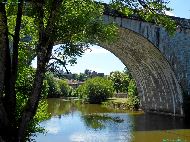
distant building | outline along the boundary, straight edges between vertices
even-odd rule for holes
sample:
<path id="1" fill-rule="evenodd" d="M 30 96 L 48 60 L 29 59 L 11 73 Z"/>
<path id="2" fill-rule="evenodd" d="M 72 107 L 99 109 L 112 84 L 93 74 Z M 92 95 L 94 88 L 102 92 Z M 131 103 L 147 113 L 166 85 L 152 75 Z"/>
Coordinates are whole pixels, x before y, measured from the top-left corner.
<path id="1" fill-rule="evenodd" d="M 102 77 L 104 77 L 104 73 L 98 73 L 97 76 Z"/>
<path id="2" fill-rule="evenodd" d="M 68 85 L 72 87 L 74 89 L 78 87 L 80 85 L 84 83 L 85 82 L 82 82 L 74 80 L 68 80 Z"/>
<path id="3" fill-rule="evenodd" d="M 98 73 L 94 71 L 92 72 L 91 73 L 92 76 L 97 76 Z"/>

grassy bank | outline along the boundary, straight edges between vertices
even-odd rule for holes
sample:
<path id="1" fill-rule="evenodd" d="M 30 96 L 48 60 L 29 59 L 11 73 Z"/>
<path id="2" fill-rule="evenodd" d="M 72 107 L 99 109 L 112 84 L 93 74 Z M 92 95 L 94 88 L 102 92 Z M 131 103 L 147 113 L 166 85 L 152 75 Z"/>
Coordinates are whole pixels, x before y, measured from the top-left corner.
<path id="1" fill-rule="evenodd" d="M 125 110 L 137 111 L 138 109 L 138 107 L 137 107 L 132 103 L 131 98 L 110 98 L 106 101 L 101 103 L 103 104 L 101 105 L 105 105 L 104 106 L 116 109 Z"/>

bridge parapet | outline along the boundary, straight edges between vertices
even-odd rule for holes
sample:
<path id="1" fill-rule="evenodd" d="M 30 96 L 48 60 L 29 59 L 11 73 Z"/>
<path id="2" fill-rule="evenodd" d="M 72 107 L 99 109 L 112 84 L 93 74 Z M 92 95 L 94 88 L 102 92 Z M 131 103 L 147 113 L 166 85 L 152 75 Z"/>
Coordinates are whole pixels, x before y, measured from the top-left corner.
<path id="1" fill-rule="evenodd" d="M 104 4 L 104 15 L 108 15 L 113 17 L 117 17 L 130 19 L 137 20 L 145 22 L 147 21 L 144 20 L 140 17 L 136 15 L 127 16 L 124 14 L 116 10 L 112 9 L 110 5 L 105 3 L 102 3 L 103 6 Z M 190 19 L 188 19 L 172 16 L 168 16 L 175 21 L 178 27 L 190 29 Z M 154 23 L 153 21 L 152 23 Z"/>

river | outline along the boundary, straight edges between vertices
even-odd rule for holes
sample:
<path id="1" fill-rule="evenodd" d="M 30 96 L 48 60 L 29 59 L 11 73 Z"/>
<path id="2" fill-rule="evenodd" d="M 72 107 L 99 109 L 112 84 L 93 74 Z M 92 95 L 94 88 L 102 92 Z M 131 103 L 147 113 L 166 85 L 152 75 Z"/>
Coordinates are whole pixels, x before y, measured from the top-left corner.
<path id="1" fill-rule="evenodd" d="M 190 142 L 190 125 L 184 122 L 183 118 L 175 118 L 170 116 L 166 116 L 153 114 L 145 114 L 142 112 L 128 112 L 119 110 L 109 109 L 104 107 L 100 105 L 90 104 L 82 104 L 76 101 L 66 101 L 62 99 L 48 99 L 48 112 L 51 113 L 51 119 L 44 121 L 39 124 L 44 127 L 47 132 L 45 135 L 41 134 L 36 134 L 38 136 L 33 138 L 38 142 Z"/>

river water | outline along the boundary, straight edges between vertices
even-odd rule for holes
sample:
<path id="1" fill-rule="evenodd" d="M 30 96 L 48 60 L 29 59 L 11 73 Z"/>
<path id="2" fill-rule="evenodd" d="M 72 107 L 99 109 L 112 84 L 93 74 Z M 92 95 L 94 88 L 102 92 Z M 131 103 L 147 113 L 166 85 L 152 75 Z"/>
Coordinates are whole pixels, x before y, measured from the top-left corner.
<path id="1" fill-rule="evenodd" d="M 48 111 L 52 117 L 48 120 L 45 121 L 40 124 L 42 126 L 46 129 L 47 133 L 45 135 L 41 134 L 37 134 L 37 137 L 33 138 L 38 142 L 190 142 L 190 125 L 185 122 L 182 118 L 176 118 L 172 117 L 153 114 L 145 114 L 141 112 L 127 112 L 119 110 L 109 109 L 104 107 L 100 105 L 90 104 L 81 104 L 80 102 L 72 101 L 66 101 L 62 99 L 48 99 Z"/>

